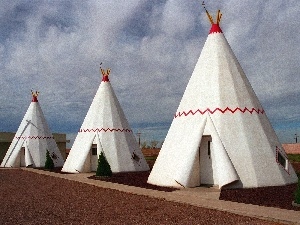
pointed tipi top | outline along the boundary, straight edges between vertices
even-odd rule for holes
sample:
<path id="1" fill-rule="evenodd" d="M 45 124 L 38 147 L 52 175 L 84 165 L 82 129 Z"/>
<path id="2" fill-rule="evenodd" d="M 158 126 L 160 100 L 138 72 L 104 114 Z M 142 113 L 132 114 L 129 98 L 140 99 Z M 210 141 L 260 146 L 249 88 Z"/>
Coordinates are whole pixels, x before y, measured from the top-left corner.
<path id="1" fill-rule="evenodd" d="M 100 65 L 100 71 L 102 74 L 102 81 L 105 82 L 109 82 L 109 78 L 108 77 L 111 71 L 110 68 L 106 69 L 107 70 L 103 69 L 102 68 L 101 66 L 102 62 Z"/>
<path id="2" fill-rule="evenodd" d="M 209 20 L 212 25 L 212 26 L 210 30 L 209 34 L 214 33 L 223 33 L 219 25 L 220 22 L 222 17 L 222 14 L 219 9 L 218 11 L 216 20 L 216 24 L 213 19 L 213 18 L 208 11 L 205 6 L 204 0 L 202 4 L 206 12 L 207 16 Z"/>
<path id="3" fill-rule="evenodd" d="M 32 96 L 32 102 L 38 102 L 37 96 L 38 98 L 39 93 L 40 92 L 36 91 L 35 92 L 31 90 Z"/>

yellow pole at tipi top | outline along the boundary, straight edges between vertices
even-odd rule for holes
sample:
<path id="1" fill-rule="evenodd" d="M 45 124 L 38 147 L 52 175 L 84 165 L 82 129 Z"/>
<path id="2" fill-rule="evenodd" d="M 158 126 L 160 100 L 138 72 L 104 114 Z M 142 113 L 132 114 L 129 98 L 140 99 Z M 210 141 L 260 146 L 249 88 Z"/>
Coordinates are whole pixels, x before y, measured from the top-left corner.
<path id="1" fill-rule="evenodd" d="M 212 25 L 215 24 L 213 18 L 208 11 L 205 6 L 205 2 L 203 0 L 202 4 L 204 9 L 205 9 L 207 16 L 209 20 Z M 216 24 L 219 24 L 221 20 L 222 16 L 222 12 L 221 14 L 220 10 L 218 10 L 216 21 Z"/>
<path id="2" fill-rule="evenodd" d="M 31 90 L 32 98 L 32 102 L 38 102 L 38 99 L 37 98 L 39 94 L 39 92 L 37 91 L 33 92 L 35 91 Z"/>
<path id="3" fill-rule="evenodd" d="M 218 9 L 216 20 L 216 24 L 213 19 L 213 18 L 208 11 L 205 6 L 205 2 L 203 1 L 202 5 L 206 12 L 208 18 L 212 26 L 210 31 L 209 34 L 214 33 L 223 33 L 219 25 L 220 22 L 222 17 L 222 13 Z"/>

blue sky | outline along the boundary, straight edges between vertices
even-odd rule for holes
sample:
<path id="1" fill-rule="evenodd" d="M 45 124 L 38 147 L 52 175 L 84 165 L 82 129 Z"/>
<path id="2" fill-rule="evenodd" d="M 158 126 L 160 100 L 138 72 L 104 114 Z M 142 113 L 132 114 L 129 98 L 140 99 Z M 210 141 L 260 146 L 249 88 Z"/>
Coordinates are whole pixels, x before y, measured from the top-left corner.
<path id="1" fill-rule="evenodd" d="M 100 83 L 99 64 L 103 61 L 103 66 L 112 68 L 110 79 L 130 125 L 136 131 L 142 132 L 141 139 L 163 141 L 208 34 L 210 24 L 201 5 L 202 1 L 194 0 L 133 0 L 103 1 L 59 0 L 46 1 L 38 0 L 32 1 L 0 0 L 0 80 L 1 84 L 0 107 L 1 131 L 16 131 L 31 101 L 30 89 L 40 91 L 39 101 L 52 131 L 67 133 L 69 138 L 73 140 L 83 120 Z M 281 142 L 294 142 L 295 133 L 300 134 L 300 102 L 299 98 L 300 46 L 299 26 L 300 22 L 300 4 L 298 0 L 247 1 L 225 0 L 206 1 L 207 7 L 214 17 L 218 8 L 223 12 L 221 27 L 225 35 L 263 106 Z"/>

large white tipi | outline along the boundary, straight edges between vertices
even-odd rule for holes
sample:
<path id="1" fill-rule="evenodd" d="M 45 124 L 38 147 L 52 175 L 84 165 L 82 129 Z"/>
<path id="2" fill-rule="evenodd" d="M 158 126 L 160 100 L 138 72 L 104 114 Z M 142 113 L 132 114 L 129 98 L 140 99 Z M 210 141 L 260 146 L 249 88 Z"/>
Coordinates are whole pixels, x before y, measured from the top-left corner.
<path id="1" fill-rule="evenodd" d="M 161 186 L 186 187 L 194 187 L 203 184 L 215 185 L 221 188 L 242 188 L 284 185 L 297 182 L 297 177 L 259 101 L 219 26 L 221 15 L 219 10 L 216 24 L 206 10 L 212 25 L 211 29 L 178 108 L 158 157 L 148 179 L 148 183 Z"/>
<path id="2" fill-rule="evenodd" d="M 55 167 L 63 167 L 64 161 L 51 132 L 49 128 L 37 98 L 38 96 L 38 92 L 32 92 L 32 101 L 21 123 L 9 148 L 1 164 L 1 167 L 44 167 L 46 160 L 46 154 L 47 150 L 48 150 L 53 161 Z"/>
<path id="3" fill-rule="evenodd" d="M 65 172 L 74 173 L 96 171 L 98 164 L 98 157 L 101 152 L 103 152 L 111 168 L 112 172 L 146 171 L 150 169 L 140 149 L 134 136 L 133 132 L 130 128 L 112 87 L 108 77 L 110 70 L 101 70 L 103 77 L 97 92 L 88 111 L 64 165 L 62 171 Z"/>

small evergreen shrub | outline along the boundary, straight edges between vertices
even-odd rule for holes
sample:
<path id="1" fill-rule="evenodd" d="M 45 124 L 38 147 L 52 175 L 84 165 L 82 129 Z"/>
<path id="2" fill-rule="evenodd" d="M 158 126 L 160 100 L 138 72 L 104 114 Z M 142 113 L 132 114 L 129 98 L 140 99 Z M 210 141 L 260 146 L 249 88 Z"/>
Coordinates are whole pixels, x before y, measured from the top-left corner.
<path id="1" fill-rule="evenodd" d="M 298 204 L 300 204 L 300 178 L 298 178 L 298 183 L 297 188 L 295 194 L 295 201 L 294 202 Z"/>
<path id="2" fill-rule="evenodd" d="M 96 176 L 108 176 L 108 177 L 112 176 L 112 173 L 111 168 L 106 158 L 103 153 L 104 152 L 101 152 L 98 159 L 98 165 L 96 173 Z"/>
<path id="3" fill-rule="evenodd" d="M 48 150 L 47 149 L 46 156 L 45 169 L 49 169 L 50 170 L 54 168 L 54 163 L 51 157 L 50 158 L 50 154 Z"/>

